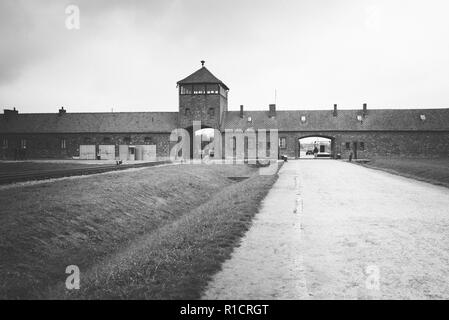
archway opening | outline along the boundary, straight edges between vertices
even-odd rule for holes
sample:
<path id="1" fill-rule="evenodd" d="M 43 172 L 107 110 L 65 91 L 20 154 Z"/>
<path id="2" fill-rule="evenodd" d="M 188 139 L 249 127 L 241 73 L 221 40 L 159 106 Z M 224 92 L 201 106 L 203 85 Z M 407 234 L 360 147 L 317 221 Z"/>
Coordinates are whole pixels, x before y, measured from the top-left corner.
<path id="1" fill-rule="evenodd" d="M 307 137 L 299 138 L 298 140 L 299 148 L 299 152 L 298 157 L 302 159 L 329 158 L 333 158 L 333 139 L 327 137 L 317 136 L 309 136 Z"/>
<path id="2" fill-rule="evenodd" d="M 190 158 L 194 158 L 194 155 L 198 155 L 199 158 L 204 159 L 214 159 L 215 155 L 215 151 L 213 145 L 215 138 L 215 130 L 212 128 L 206 126 L 202 126 L 199 130 L 193 131 L 193 126 L 186 129 L 190 136 Z M 202 142 L 196 146 L 193 139 L 198 139 L 196 140 Z"/>

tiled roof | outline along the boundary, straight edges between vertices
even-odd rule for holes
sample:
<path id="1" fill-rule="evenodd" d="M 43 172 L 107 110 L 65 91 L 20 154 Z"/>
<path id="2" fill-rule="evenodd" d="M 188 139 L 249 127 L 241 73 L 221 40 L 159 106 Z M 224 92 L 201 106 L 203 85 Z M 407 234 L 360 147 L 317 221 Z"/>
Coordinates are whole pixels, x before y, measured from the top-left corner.
<path id="1" fill-rule="evenodd" d="M 341 131 L 350 130 L 357 131 L 388 130 L 435 131 L 442 130 L 449 131 L 449 109 L 368 109 L 367 115 L 364 117 L 362 122 L 357 120 L 357 116 L 362 114 L 362 110 L 338 110 L 337 117 L 333 117 L 333 110 L 307 110 L 285 111 L 277 111 L 275 118 L 269 118 L 269 111 L 244 111 L 244 116 L 240 119 L 240 111 L 235 111 L 227 112 L 223 124 L 223 128 L 235 129 L 239 128 L 244 129 L 250 128 L 259 129 L 265 128 L 272 129 L 276 128 L 280 131 Z M 300 121 L 302 116 L 305 116 L 305 122 Z M 421 115 L 425 115 L 425 121 L 421 120 Z M 247 121 L 249 116 L 252 122 Z"/>
<path id="2" fill-rule="evenodd" d="M 133 132 L 137 133 L 142 132 L 170 132 L 177 127 L 178 113 L 174 112 L 120 112 L 118 113 L 67 113 L 60 115 L 56 113 L 26 114 L 20 114 L 10 117 L 7 121 L 4 114 L 0 114 L 0 133 L 83 133 L 106 132 L 110 133 Z"/>
<path id="3" fill-rule="evenodd" d="M 362 114 L 362 110 L 338 110 L 338 117 L 333 117 L 333 110 L 311 110 L 277 111 L 275 117 L 269 118 L 269 111 L 244 111 L 244 117 L 240 119 L 240 111 L 226 111 L 222 129 L 245 129 L 249 128 L 260 129 L 277 129 L 281 131 L 382 131 L 449 131 L 449 109 L 369 109 L 362 122 L 358 121 L 357 116 Z M 13 115 L 7 121 L 4 114 L 0 114 L 0 133 L 117 133 L 132 132 L 136 133 L 155 132 L 169 133 L 178 126 L 178 112 L 125 112 L 123 113 L 67 113 L 60 115 L 56 113 L 48 114 L 23 114 Z M 306 122 L 301 121 L 301 116 L 305 116 Z M 421 115 L 425 115 L 425 121 L 421 120 Z M 251 116 L 251 123 L 247 120 Z"/>
<path id="4" fill-rule="evenodd" d="M 178 81 L 177 84 L 198 84 L 202 83 L 217 84 L 221 84 L 224 88 L 228 90 L 229 88 L 220 80 L 213 75 L 207 68 L 203 66 L 203 67 L 198 70 L 192 74 L 182 80 Z"/>

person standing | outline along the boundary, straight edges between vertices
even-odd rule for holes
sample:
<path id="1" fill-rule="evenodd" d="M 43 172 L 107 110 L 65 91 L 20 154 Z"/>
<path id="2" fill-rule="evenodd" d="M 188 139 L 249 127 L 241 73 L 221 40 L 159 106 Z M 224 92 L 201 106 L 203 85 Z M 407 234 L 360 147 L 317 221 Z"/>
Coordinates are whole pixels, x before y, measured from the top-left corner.
<path id="1" fill-rule="evenodd" d="M 313 150 L 314 158 L 317 158 L 318 150 L 317 146 L 315 146 Z"/>

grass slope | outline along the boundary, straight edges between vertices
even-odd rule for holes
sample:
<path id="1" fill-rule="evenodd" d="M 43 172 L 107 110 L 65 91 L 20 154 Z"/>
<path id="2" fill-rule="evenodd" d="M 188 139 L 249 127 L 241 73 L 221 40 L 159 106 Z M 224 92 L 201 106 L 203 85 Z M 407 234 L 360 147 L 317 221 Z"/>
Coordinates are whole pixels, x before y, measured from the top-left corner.
<path id="1" fill-rule="evenodd" d="M 30 173 L 38 172 L 42 171 L 55 170 L 76 169 L 86 167 L 90 167 L 95 166 L 91 164 L 79 163 L 55 163 L 37 162 L 33 162 L 0 162 L 0 174 L 8 174 L 21 173 L 25 172 Z"/>
<path id="2" fill-rule="evenodd" d="M 56 298 L 67 297 L 64 289 L 65 269 L 67 265 L 78 265 L 81 271 L 81 291 L 68 296 L 74 298 L 176 298 L 198 297 L 209 276 L 219 268 L 220 262 L 229 255 L 238 238 L 246 229 L 261 200 L 274 181 L 275 176 L 267 177 L 256 175 L 257 171 L 246 166 L 171 166 L 94 176 L 81 179 L 65 180 L 22 188 L 10 189 L 0 191 L 1 212 L 0 217 L 0 298 Z M 248 180 L 238 183 L 232 182 L 228 176 L 249 176 Z"/>
<path id="3" fill-rule="evenodd" d="M 449 159 L 425 159 L 406 158 L 402 159 L 375 159 L 365 165 L 368 167 L 379 169 L 392 173 L 419 180 L 449 187 Z"/>

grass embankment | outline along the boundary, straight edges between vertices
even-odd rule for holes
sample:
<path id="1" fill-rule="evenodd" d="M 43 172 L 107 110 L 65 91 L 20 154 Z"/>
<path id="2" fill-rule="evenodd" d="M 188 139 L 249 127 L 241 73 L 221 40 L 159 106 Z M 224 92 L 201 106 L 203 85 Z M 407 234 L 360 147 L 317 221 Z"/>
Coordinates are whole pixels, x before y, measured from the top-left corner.
<path id="1" fill-rule="evenodd" d="M 366 164 L 366 166 L 383 170 L 392 173 L 419 180 L 449 187 L 449 159 L 418 159 L 414 158 L 398 159 L 386 159 L 375 159 Z"/>
<path id="2" fill-rule="evenodd" d="M 210 277 L 219 270 L 222 261 L 229 257 L 234 247 L 247 228 L 261 201 L 275 180 L 277 176 L 259 176 L 256 170 L 246 166 L 214 165 L 208 166 L 180 165 L 100 175 L 78 179 L 70 179 L 20 188 L 12 188 L 0 191 L 1 212 L 0 217 L 0 298 L 145 298 L 149 299 L 198 298 Z M 68 293 L 65 289 L 65 268 L 69 265 L 77 265 L 81 271 L 81 290 Z M 249 176 L 247 180 L 238 183 L 227 179 L 232 176 Z"/>
<path id="3" fill-rule="evenodd" d="M 53 170 L 59 170 L 74 169 L 86 167 L 92 167 L 92 164 L 78 163 L 57 163 L 35 162 L 29 161 L 31 162 L 0 162 L 0 174 L 10 174 L 27 172 L 30 173 Z"/>

